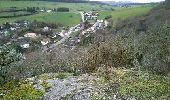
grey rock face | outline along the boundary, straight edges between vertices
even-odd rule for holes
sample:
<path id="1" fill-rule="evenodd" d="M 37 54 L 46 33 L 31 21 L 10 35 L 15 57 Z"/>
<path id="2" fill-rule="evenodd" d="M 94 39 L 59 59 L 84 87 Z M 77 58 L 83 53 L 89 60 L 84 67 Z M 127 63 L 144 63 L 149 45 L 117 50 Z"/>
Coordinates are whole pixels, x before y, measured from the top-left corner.
<path id="1" fill-rule="evenodd" d="M 72 78 L 62 79 L 52 79 L 48 80 L 49 85 L 52 86 L 49 91 L 50 92 L 48 92 L 44 95 L 43 100 L 90 100 L 90 94 L 92 90 L 90 84 L 89 86 L 88 82 L 85 82 L 84 79 L 79 78 L 75 77 L 70 77 Z"/>

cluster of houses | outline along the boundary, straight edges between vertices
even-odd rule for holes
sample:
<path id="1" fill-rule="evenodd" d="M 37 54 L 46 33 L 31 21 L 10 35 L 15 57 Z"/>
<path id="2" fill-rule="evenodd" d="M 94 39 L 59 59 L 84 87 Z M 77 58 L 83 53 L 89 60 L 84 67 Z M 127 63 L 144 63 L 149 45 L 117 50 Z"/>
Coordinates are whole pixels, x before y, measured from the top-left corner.
<path id="1" fill-rule="evenodd" d="M 56 11 L 54 9 L 50 9 L 46 10 L 45 9 L 41 9 L 40 12 L 45 12 L 50 13 Z"/>
<path id="2" fill-rule="evenodd" d="M 21 39 L 24 39 L 23 42 L 20 42 L 20 46 L 25 49 L 26 49 L 30 48 L 31 44 L 32 44 L 30 40 L 34 40 L 33 39 L 35 40 L 42 37 L 42 35 L 35 33 L 27 33 L 24 35 L 25 36 L 21 38 L 21 37 L 17 40 L 21 41 Z M 39 39 L 41 40 L 39 41 L 41 44 L 41 46 L 45 46 L 52 42 L 50 38 L 46 37 L 46 38 Z"/>
<path id="3" fill-rule="evenodd" d="M 82 35 L 86 33 L 93 33 L 97 31 L 95 30 L 102 29 L 103 29 L 109 25 L 109 22 L 106 20 L 98 20 L 99 13 L 97 12 L 92 11 L 88 12 L 80 12 L 80 13 L 82 17 L 82 22 L 88 21 L 88 23 L 89 21 L 92 26 L 85 30 L 81 33 Z"/>
<path id="4" fill-rule="evenodd" d="M 83 13 L 84 17 L 84 20 L 97 20 L 99 14 L 96 12 L 91 11 L 89 12 L 85 12 Z"/>
<path id="5" fill-rule="evenodd" d="M 87 36 L 90 34 L 88 33 L 93 33 L 97 31 L 99 29 L 103 29 L 108 26 L 109 22 L 106 20 L 97 20 L 98 18 L 98 13 L 96 12 L 91 11 L 89 12 L 82 12 L 81 15 L 82 19 L 82 23 L 81 23 L 69 28 L 70 29 L 64 29 L 60 32 L 52 32 L 52 30 L 51 28 L 47 26 L 43 28 L 41 28 L 41 32 L 43 33 L 39 34 L 34 32 L 23 33 L 25 34 L 22 36 L 17 36 L 17 38 L 12 38 L 8 44 L 10 44 L 14 42 L 17 42 L 23 49 L 27 49 L 33 46 L 32 43 L 33 45 L 32 41 L 38 41 L 40 47 L 41 46 L 43 48 L 47 48 L 51 46 L 55 46 L 56 45 L 61 44 L 65 41 L 68 40 L 69 44 L 63 44 L 66 45 L 69 47 L 73 47 L 78 43 L 81 41 L 81 37 L 83 36 Z M 9 23 L 2 26 L 0 26 L 0 37 L 3 35 L 8 33 L 8 32 L 17 30 L 25 27 L 26 28 L 30 26 L 31 24 L 31 22 L 27 21 L 20 21 L 22 22 Z M 90 23 L 90 24 L 87 29 L 85 27 L 84 29 L 85 23 L 85 21 L 90 21 L 88 20 L 92 20 L 95 22 Z M 69 38 L 73 32 L 74 33 L 76 32 L 80 32 L 78 33 L 80 34 L 75 37 Z M 58 41 L 56 38 L 59 36 L 62 39 Z M 43 34 L 45 33 L 50 33 L 50 36 Z M 53 10 L 48 11 L 50 12 Z M 45 10 L 47 11 L 49 10 Z"/>
<path id="6" fill-rule="evenodd" d="M 32 43 L 31 44 L 31 40 L 38 40 L 40 44 L 40 46 L 45 46 L 53 42 L 52 40 L 54 40 L 52 39 L 56 37 L 56 35 L 53 37 L 45 37 L 40 34 L 34 33 L 27 33 L 23 36 L 25 37 L 23 37 L 18 40 L 22 39 L 27 40 L 25 39 L 29 39 L 29 41 L 20 42 L 20 46 L 25 49 L 31 48 L 30 47 Z"/>
<path id="7" fill-rule="evenodd" d="M 59 36 L 64 39 L 65 37 L 69 37 L 71 33 L 76 32 L 82 30 L 82 28 L 81 24 L 78 24 L 74 26 L 69 28 L 70 29 L 64 29 L 60 32 L 53 32 L 51 31 L 53 30 L 49 27 L 47 27 L 47 26 L 41 29 L 44 33 L 52 32 L 52 33 L 49 34 L 51 34 L 50 37 L 49 37 L 45 35 L 43 37 L 43 34 L 39 34 L 34 32 L 28 32 L 26 33 L 22 36 L 18 36 L 14 38 L 11 38 L 7 44 L 17 43 L 19 44 L 21 48 L 26 49 L 28 49 L 34 46 L 33 45 L 32 41 L 37 40 L 39 44 L 42 48 L 44 47 L 48 47 L 48 45 L 58 42 L 59 41 L 55 41 L 55 39 L 58 35 Z M 5 34 L 6 32 L 11 31 L 11 33 L 15 33 L 15 29 L 16 30 L 23 28 L 29 27 L 29 26 L 31 22 L 27 21 L 22 21 L 24 22 L 20 22 L 10 23 L 10 27 L 8 29 L 2 26 L 0 28 L 0 34 Z"/>
<path id="8" fill-rule="evenodd" d="M 38 11 L 43 12 L 49 13 L 54 12 L 58 12 L 59 10 L 59 8 L 55 8 L 51 9 L 47 8 L 49 9 L 46 8 L 44 8 Z M 69 11 L 69 7 L 67 10 L 68 11 L 63 10 L 62 12 L 67 12 Z M 62 8 L 61 7 L 61 9 L 62 9 Z"/>
<path id="9" fill-rule="evenodd" d="M 2 37 L 7 36 L 9 32 L 17 30 L 22 28 L 27 27 L 30 25 L 30 22 L 25 20 L 24 21 L 20 21 L 12 23 L 7 23 L 7 21 L 4 25 L 0 26 L 0 37 Z"/>
<path id="10" fill-rule="evenodd" d="M 52 41 L 53 43 L 52 39 L 53 40 L 57 37 L 58 33 L 51 33 L 51 37 L 43 36 L 42 34 L 32 33 L 27 33 L 23 36 L 26 38 L 35 39 L 33 40 L 37 39 L 41 39 L 39 41 L 41 44 L 41 46 L 45 46 L 51 43 Z M 51 28 L 46 26 L 46 28 L 45 26 L 42 30 L 43 32 L 47 32 L 51 31 Z M 25 43 L 24 45 L 28 45 L 26 47 L 22 46 L 20 47 L 29 48 L 29 43 Z"/>
<path id="11" fill-rule="evenodd" d="M 96 12 L 89 11 L 91 12 L 80 12 L 82 19 L 82 23 L 70 28 L 71 29 L 65 30 L 64 29 L 61 33 L 60 31 L 60 36 L 64 38 L 65 37 L 69 37 L 70 34 L 74 32 L 80 32 L 80 34 L 75 37 L 71 38 L 68 38 L 67 42 L 64 45 L 64 46 L 69 47 L 73 49 L 74 48 L 76 44 L 80 43 L 82 35 L 83 36 L 87 37 L 90 35 L 88 34 L 95 33 L 97 30 L 106 28 L 110 23 L 108 20 L 97 20 L 98 18 L 98 13 Z M 86 30 L 85 27 L 85 21 L 91 22 L 90 23 L 90 24 Z M 91 21 L 92 20 L 94 21 Z"/>
<path id="12" fill-rule="evenodd" d="M 92 24 L 93 25 L 88 28 L 89 29 L 85 29 L 84 30 L 83 25 L 79 24 L 80 25 L 77 25 L 78 30 L 80 33 L 77 37 L 71 38 L 69 39 L 67 43 L 64 44 L 64 46 L 69 47 L 73 49 L 74 49 L 75 45 L 81 42 L 82 35 L 83 36 L 88 37 L 91 33 L 95 33 L 97 30 L 106 28 L 108 26 L 109 22 L 106 20 L 97 20 L 96 22 Z"/>
<path id="13" fill-rule="evenodd" d="M 0 26 L 0 39 L 2 39 L 8 36 L 12 36 L 11 37 L 6 44 L 9 45 L 13 43 L 15 43 L 19 44 L 21 48 L 26 49 L 30 48 L 33 43 L 31 42 L 38 39 L 40 40 L 38 40 L 42 47 L 43 46 L 44 46 L 50 43 L 51 41 L 52 43 L 51 39 L 55 39 L 57 37 L 57 33 L 51 33 L 51 35 L 51 37 L 43 36 L 43 34 L 39 34 L 34 32 L 30 32 L 24 33 L 25 34 L 19 36 L 17 33 L 17 30 L 25 28 L 29 28 L 31 26 L 31 22 L 30 22 L 26 20 L 22 20 L 24 21 L 19 21 L 12 23 L 5 23 L 4 25 Z M 42 28 L 42 32 L 49 32 L 49 31 L 51 32 L 51 29 L 52 28 L 45 26 L 47 27 Z"/>
<path id="14" fill-rule="evenodd" d="M 91 11 L 89 12 L 80 12 L 82 18 L 82 22 L 84 22 L 88 20 L 97 20 L 99 13 L 97 12 Z"/>
<path id="15" fill-rule="evenodd" d="M 74 32 L 76 32 L 82 29 L 81 24 L 77 24 L 79 25 L 76 25 L 72 27 L 70 27 L 70 28 L 66 30 L 63 30 L 58 34 L 62 37 L 69 37 L 70 34 Z"/>
<path id="16" fill-rule="evenodd" d="M 97 20 L 92 26 L 87 29 L 82 31 L 81 34 L 82 35 L 84 35 L 88 33 L 95 33 L 97 30 L 106 28 L 109 24 L 110 23 L 106 20 Z"/>

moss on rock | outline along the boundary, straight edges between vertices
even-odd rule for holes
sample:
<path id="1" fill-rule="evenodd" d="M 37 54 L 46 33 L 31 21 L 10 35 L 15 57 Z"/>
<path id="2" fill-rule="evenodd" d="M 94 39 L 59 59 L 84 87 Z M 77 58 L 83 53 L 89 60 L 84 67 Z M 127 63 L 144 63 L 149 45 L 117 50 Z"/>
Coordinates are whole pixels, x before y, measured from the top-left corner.
<path id="1" fill-rule="evenodd" d="M 43 96 L 43 92 L 34 88 L 33 85 L 26 81 L 21 81 L 15 82 L 17 81 L 12 81 L 7 83 L 3 86 L 2 91 L 3 92 L 5 93 L 3 97 L 1 97 L 5 100 L 38 100 Z"/>

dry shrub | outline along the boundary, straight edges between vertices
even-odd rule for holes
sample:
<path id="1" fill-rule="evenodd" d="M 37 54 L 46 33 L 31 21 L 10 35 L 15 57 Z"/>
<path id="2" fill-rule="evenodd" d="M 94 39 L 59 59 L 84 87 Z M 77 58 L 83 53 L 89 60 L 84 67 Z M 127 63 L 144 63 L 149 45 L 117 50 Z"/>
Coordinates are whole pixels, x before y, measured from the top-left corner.
<path id="1" fill-rule="evenodd" d="M 19 76 L 30 77 L 41 74 L 46 73 L 57 72 L 61 72 L 82 73 L 90 73 L 95 72 L 99 69 L 105 69 L 104 73 L 105 73 L 106 78 L 109 79 L 110 74 L 112 73 L 111 69 L 114 67 L 126 67 L 131 65 L 133 58 L 133 51 L 131 47 L 123 44 L 127 41 L 124 40 L 126 39 L 120 38 L 119 39 L 115 39 L 104 42 L 100 42 L 96 43 L 84 48 L 85 47 L 79 47 L 72 50 L 68 48 L 60 47 L 58 47 L 49 52 L 42 52 L 40 51 L 32 52 L 26 55 L 26 59 L 21 62 L 15 65 L 20 67 L 13 67 L 14 72 L 15 72 L 14 76 L 17 77 Z"/>
<path id="2" fill-rule="evenodd" d="M 45 73 L 58 72 L 66 72 L 77 73 L 77 71 L 82 72 L 83 72 L 82 67 L 84 67 L 86 63 L 87 60 L 85 59 L 87 58 L 85 55 L 85 49 L 78 48 L 80 49 L 76 50 L 72 50 L 68 48 L 59 47 L 49 52 L 43 52 L 39 51 L 35 52 L 32 52 L 28 54 L 26 54 L 26 59 L 13 65 L 13 69 L 15 73 L 13 73 L 13 77 L 17 77 L 24 76 L 23 78 L 27 77 L 31 77 L 37 75 Z"/>
<path id="3" fill-rule="evenodd" d="M 84 68 L 87 72 L 92 72 L 96 71 L 99 67 L 105 66 L 108 67 L 112 67 L 113 63 L 112 65 L 112 54 L 113 56 L 112 52 L 113 54 L 111 47 L 110 48 L 109 44 L 107 44 L 103 42 L 104 43 L 100 43 L 96 45 L 94 45 L 89 49 L 87 53 L 88 61 L 87 60 L 88 66 Z"/>
<path id="4" fill-rule="evenodd" d="M 87 66 L 84 66 L 83 70 L 86 72 L 90 73 L 93 72 L 102 72 L 106 79 L 109 79 L 110 75 L 113 73 L 112 70 L 113 68 L 126 67 L 126 68 L 133 67 L 134 54 L 134 50 L 130 43 L 128 44 L 129 43 L 125 39 L 120 36 L 121 37 L 117 36 L 113 40 L 106 42 L 99 42 L 98 44 L 94 44 L 89 47 L 87 54 Z"/>

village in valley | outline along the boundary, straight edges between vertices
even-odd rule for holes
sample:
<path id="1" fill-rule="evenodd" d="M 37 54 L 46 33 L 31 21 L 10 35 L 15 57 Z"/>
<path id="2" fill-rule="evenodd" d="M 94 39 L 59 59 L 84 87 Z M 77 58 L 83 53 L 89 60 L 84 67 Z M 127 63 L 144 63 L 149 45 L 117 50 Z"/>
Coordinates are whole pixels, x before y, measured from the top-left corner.
<path id="1" fill-rule="evenodd" d="M 40 48 L 44 51 L 57 47 L 57 46 L 62 44 L 66 47 L 70 48 L 74 48 L 77 43 L 81 42 L 81 37 L 84 36 L 88 37 L 89 35 L 95 33 L 96 31 L 97 30 L 106 28 L 110 24 L 107 19 L 99 20 L 98 21 L 98 17 L 99 13 L 95 11 L 90 11 L 88 12 L 80 12 L 81 19 L 81 23 L 71 27 L 62 27 L 61 31 L 58 32 L 52 31 L 52 27 L 43 25 L 44 27 L 41 26 L 39 32 L 37 33 L 33 30 L 28 30 L 24 32 L 22 31 L 17 34 L 12 34 L 12 35 L 9 33 L 14 33 L 19 32 L 16 30 L 28 29 L 33 26 L 38 27 L 35 23 L 30 21 L 24 20 L 11 23 L 6 22 L 4 25 L 0 26 L 0 38 L 9 37 L 13 37 L 11 38 L 1 42 L 3 43 L 3 42 L 7 45 L 14 44 L 18 44 L 23 50 L 27 51 L 32 50 L 29 48 Z M 48 14 L 49 13 L 53 10 L 47 10 Z"/>
<path id="2" fill-rule="evenodd" d="M 0 0 L 0 100 L 170 100 L 170 18 L 170 0 L 120 0 L 49 0 Z"/>

